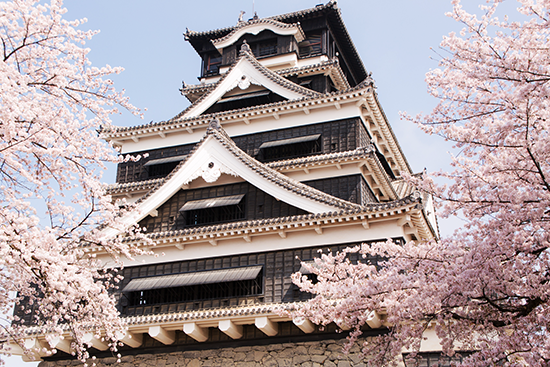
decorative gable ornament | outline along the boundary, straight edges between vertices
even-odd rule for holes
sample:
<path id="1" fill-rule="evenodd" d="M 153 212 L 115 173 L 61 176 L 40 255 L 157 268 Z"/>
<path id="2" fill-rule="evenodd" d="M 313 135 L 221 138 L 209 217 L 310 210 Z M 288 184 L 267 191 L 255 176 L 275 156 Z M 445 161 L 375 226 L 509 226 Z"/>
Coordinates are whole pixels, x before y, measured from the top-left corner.
<path id="1" fill-rule="evenodd" d="M 222 173 L 231 175 L 236 177 L 238 176 L 234 171 L 230 169 L 225 165 L 218 162 L 211 161 L 204 164 L 202 167 L 195 171 L 184 184 L 186 184 L 194 180 L 199 177 L 202 177 L 207 183 L 211 183 L 216 182 Z"/>
<path id="2" fill-rule="evenodd" d="M 239 21 L 238 24 L 230 33 L 223 37 L 212 41 L 213 45 L 220 51 L 238 41 L 243 35 L 248 34 L 257 35 L 263 31 L 268 30 L 278 35 L 287 36 L 293 36 L 298 43 L 303 41 L 305 39 L 305 35 L 299 23 L 289 24 L 271 19 L 253 19 L 247 22 Z"/>

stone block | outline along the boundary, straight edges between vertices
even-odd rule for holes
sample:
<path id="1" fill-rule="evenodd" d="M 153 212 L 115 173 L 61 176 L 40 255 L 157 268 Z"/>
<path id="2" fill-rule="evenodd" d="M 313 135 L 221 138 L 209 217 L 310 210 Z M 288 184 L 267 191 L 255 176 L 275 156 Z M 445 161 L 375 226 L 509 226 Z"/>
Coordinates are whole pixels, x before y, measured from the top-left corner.
<path id="1" fill-rule="evenodd" d="M 190 361 L 187 365 L 187 367 L 202 367 L 202 364 L 200 360 L 198 359 L 194 359 Z"/>
<path id="2" fill-rule="evenodd" d="M 235 362 L 245 361 L 246 354 L 242 352 L 239 352 L 234 354 L 234 358 L 233 358 Z"/>
<path id="3" fill-rule="evenodd" d="M 182 358 L 181 354 L 177 355 L 168 355 L 166 360 L 168 364 L 177 364 Z"/>
<path id="4" fill-rule="evenodd" d="M 133 362 L 134 360 L 134 356 L 130 355 L 123 355 L 121 358 L 121 362 Z"/>
<path id="5" fill-rule="evenodd" d="M 308 350 L 308 354 L 313 355 L 320 355 L 324 354 L 325 350 L 326 349 L 318 345 L 311 345 Z"/>
<path id="6" fill-rule="evenodd" d="M 265 367 L 278 367 L 279 365 L 277 359 L 271 356 L 268 356 L 261 361 L 261 365 Z"/>
<path id="7" fill-rule="evenodd" d="M 277 356 L 281 358 L 285 358 L 294 356 L 295 352 L 294 348 L 287 348 L 277 353 Z"/>
<path id="8" fill-rule="evenodd" d="M 235 353 L 233 350 L 229 349 L 224 349 L 220 351 L 219 350 L 218 355 L 223 358 L 234 359 L 235 355 Z"/>
<path id="9" fill-rule="evenodd" d="M 276 351 L 284 349 L 284 347 L 280 344 L 270 344 L 272 345 L 268 345 L 265 350 L 270 351 Z M 262 350 L 260 349 L 256 349 L 255 347 L 255 350 Z"/>
<path id="10" fill-rule="evenodd" d="M 278 360 L 277 358 L 278 366 L 279 367 L 292 367 L 294 366 L 291 358 L 279 358 Z"/>
<path id="11" fill-rule="evenodd" d="M 302 346 L 295 347 L 294 350 L 295 355 L 297 355 L 304 354 L 304 355 L 308 353 L 306 347 Z"/>
<path id="12" fill-rule="evenodd" d="M 339 361 L 337 366 L 340 367 L 350 367 L 350 365 L 349 361 L 345 360 L 341 360 Z"/>
<path id="13" fill-rule="evenodd" d="M 311 361 L 311 359 L 309 355 L 297 355 L 293 357 L 293 361 L 294 365 L 298 365 L 303 363 L 306 362 Z"/>
<path id="14" fill-rule="evenodd" d="M 337 351 L 337 352 L 341 352 L 342 350 L 342 345 L 335 343 L 331 343 L 327 345 L 326 349 L 332 352 Z"/>
<path id="15" fill-rule="evenodd" d="M 313 362 L 320 363 L 320 364 L 324 363 L 327 358 L 327 356 L 321 355 L 311 355 L 311 361 Z"/>
<path id="16" fill-rule="evenodd" d="M 336 364 L 329 360 L 328 360 L 322 365 L 325 367 L 336 367 Z"/>
<path id="17" fill-rule="evenodd" d="M 260 362 L 258 361 L 260 361 L 265 357 L 267 353 L 264 351 L 254 351 L 253 355 L 254 361 Z"/>
<path id="18" fill-rule="evenodd" d="M 355 365 L 359 364 L 362 360 L 362 359 L 358 353 L 352 353 L 354 354 L 349 354 L 348 357 L 354 365 Z"/>
<path id="19" fill-rule="evenodd" d="M 201 357 L 202 355 L 202 351 L 185 351 L 181 353 L 184 358 L 196 359 Z"/>
<path id="20" fill-rule="evenodd" d="M 236 352 L 247 352 L 252 350 L 253 349 L 249 346 L 242 346 L 244 347 L 240 347 L 234 348 L 235 353 Z"/>

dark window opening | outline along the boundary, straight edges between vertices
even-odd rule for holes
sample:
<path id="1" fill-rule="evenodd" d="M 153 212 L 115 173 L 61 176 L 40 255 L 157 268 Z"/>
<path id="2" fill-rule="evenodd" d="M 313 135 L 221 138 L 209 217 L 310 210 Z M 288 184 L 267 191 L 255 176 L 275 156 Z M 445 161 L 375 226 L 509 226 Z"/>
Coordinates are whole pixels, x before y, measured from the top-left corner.
<path id="1" fill-rule="evenodd" d="M 186 227 L 190 227 L 195 226 L 240 220 L 245 219 L 245 205 L 244 194 L 242 195 L 238 195 L 194 201 L 189 201 L 180 209 L 180 213 L 184 216 L 184 222 Z"/>
<path id="2" fill-rule="evenodd" d="M 216 283 L 197 284 L 186 286 L 133 291 L 127 294 L 128 300 L 128 306 L 135 306 L 154 305 L 207 300 L 261 295 L 263 292 L 263 275 L 261 270 L 254 279 L 249 279 L 225 282 L 221 281 Z"/>
<path id="3" fill-rule="evenodd" d="M 377 158 L 378 158 L 384 169 L 390 178 L 395 179 L 395 176 L 392 169 L 391 168 L 384 155 L 382 154 L 378 151 L 376 151 Z"/>
<path id="4" fill-rule="evenodd" d="M 321 134 L 308 136 L 282 140 L 263 143 L 260 147 L 260 151 L 257 157 L 261 162 L 268 162 L 283 159 L 287 159 L 306 156 L 313 154 L 320 153 L 321 151 Z"/>
<path id="5" fill-rule="evenodd" d="M 303 41 L 298 44 L 299 50 L 299 57 L 302 58 L 310 57 L 320 55 L 322 54 L 322 34 L 320 33 L 310 35 Z"/>
<path id="6" fill-rule="evenodd" d="M 408 358 L 408 354 L 404 354 L 403 357 L 406 367 L 453 367 L 457 365 L 462 362 L 464 357 L 468 356 L 471 353 L 463 352 L 458 352 L 452 357 L 450 357 L 438 352 L 423 352 L 417 354 L 415 358 Z"/>
<path id="7" fill-rule="evenodd" d="M 277 39 L 270 39 L 272 40 L 268 40 L 256 43 L 251 44 L 250 47 L 255 57 L 258 58 L 270 56 L 278 54 L 277 53 Z"/>
<path id="8" fill-rule="evenodd" d="M 222 99 L 205 111 L 204 114 L 208 114 L 233 110 L 256 106 L 261 105 L 268 104 L 285 100 L 285 98 L 275 93 L 268 91 L 263 91 L 259 92 L 254 92 Z"/>
<path id="9" fill-rule="evenodd" d="M 168 163 L 152 165 L 148 166 L 148 177 L 150 178 L 154 178 L 166 176 L 180 163 L 178 162 L 170 162 Z"/>
<path id="10" fill-rule="evenodd" d="M 220 55 L 216 55 L 210 54 L 212 55 L 207 55 L 204 61 L 203 76 L 207 76 L 220 74 L 219 73 L 219 69 L 221 65 L 222 61 L 222 56 Z"/>

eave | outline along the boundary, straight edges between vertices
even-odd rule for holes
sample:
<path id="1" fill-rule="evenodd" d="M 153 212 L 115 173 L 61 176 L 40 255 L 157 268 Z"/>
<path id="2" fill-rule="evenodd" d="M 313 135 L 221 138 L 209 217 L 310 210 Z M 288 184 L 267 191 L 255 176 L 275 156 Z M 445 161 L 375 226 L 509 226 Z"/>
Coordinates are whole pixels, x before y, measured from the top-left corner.
<path id="1" fill-rule="evenodd" d="M 182 331 L 200 343 L 208 340 L 208 328 L 218 328 L 232 339 L 241 339 L 243 325 L 253 325 L 269 337 L 278 335 L 277 323 L 291 321 L 306 334 L 310 334 L 315 330 L 315 326 L 309 320 L 302 318 L 293 319 L 284 312 L 298 309 L 304 304 L 300 302 L 293 303 L 256 304 L 218 309 L 210 309 L 194 311 L 123 317 L 122 320 L 127 329 L 126 333 L 120 341 L 130 347 L 135 348 L 141 347 L 144 333 L 166 345 L 173 344 L 175 340 L 174 331 Z M 68 354 L 72 353 L 71 347 L 72 337 L 67 327 L 62 328 L 62 338 L 58 338 L 50 343 L 46 342 L 46 335 L 53 332 L 40 327 L 27 327 L 24 331 L 24 336 L 17 342 L 10 340 L 11 346 L 10 353 L 14 355 L 31 356 L 35 361 L 52 354 L 54 347 Z M 384 316 L 373 312 L 374 317 L 366 323 L 372 329 L 377 329 L 384 326 Z M 90 345 L 99 350 L 107 350 L 108 346 L 99 338 L 91 336 Z M 26 351 L 20 345 L 29 346 Z M 5 335 L 3 342 L 10 339 Z"/>
<path id="2" fill-rule="evenodd" d="M 422 199 L 418 192 L 408 197 L 390 202 L 371 204 L 360 209 L 329 212 L 323 213 L 225 223 L 220 225 L 203 226 L 170 231 L 152 233 L 148 236 L 155 245 L 155 250 L 170 247 L 184 250 L 186 245 L 205 242 L 215 246 L 220 245 L 224 240 L 241 239 L 246 242 L 252 242 L 254 237 L 274 235 L 284 239 L 293 232 L 310 231 L 317 234 L 322 234 L 323 230 L 345 226 L 362 226 L 367 232 L 372 224 L 384 222 L 393 222 L 402 227 L 405 235 L 414 234 L 418 239 L 429 240 L 435 237 L 422 212 Z M 88 252 L 101 254 L 103 250 L 99 247 L 89 247 Z M 134 242 L 133 238 L 127 238 L 127 242 Z M 138 240 L 138 246 L 142 246 Z"/>
<path id="3" fill-rule="evenodd" d="M 399 196 L 395 190 L 393 185 L 375 154 L 372 147 L 362 147 L 352 151 L 323 154 L 305 157 L 266 163 L 265 165 L 279 172 L 287 174 L 294 171 L 303 171 L 308 173 L 312 170 L 328 167 L 336 167 L 339 171 L 344 166 L 350 164 L 358 164 L 362 174 L 371 186 L 374 191 L 379 190 L 383 192 L 382 196 L 391 200 L 402 198 L 412 193 L 412 190 L 405 195 Z M 143 195 L 162 181 L 162 179 L 153 179 L 151 180 L 117 184 L 112 184 L 105 187 L 107 194 L 115 196 L 120 198 L 125 196 L 129 198 L 139 194 Z"/>
<path id="4" fill-rule="evenodd" d="M 324 61 L 310 65 L 289 68 L 273 71 L 282 77 L 301 76 L 299 77 L 322 74 L 330 76 L 336 88 L 340 91 L 350 89 L 350 86 L 340 67 L 337 59 L 326 61 Z M 215 87 L 216 83 L 212 82 L 213 83 L 202 83 L 194 85 L 186 85 L 180 89 L 181 93 L 191 102 L 193 103 L 199 99 L 203 95 L 211 90 Z"/>

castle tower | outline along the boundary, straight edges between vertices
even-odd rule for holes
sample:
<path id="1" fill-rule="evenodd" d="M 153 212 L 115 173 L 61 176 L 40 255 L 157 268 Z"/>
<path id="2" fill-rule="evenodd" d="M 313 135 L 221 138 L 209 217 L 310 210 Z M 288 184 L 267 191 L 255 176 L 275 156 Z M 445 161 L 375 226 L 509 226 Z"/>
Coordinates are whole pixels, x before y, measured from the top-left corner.
<path id="1" fill-rule="evenodd" d="M 103 138 L 120 147 L 122 154 L 147 155 L 139 161 L 119 163 L 116 182 L 107 189 L 116 198 L 123 198 L 138 205 L 139 211 L 122 220 L 145 227 L 160 257 L 148 257 L 126 264 L 117 297 L 121 314 L 129 328 L 121 351 L 123 363 L 130 365 L 189 366 L 241 365 L 248 366 L 338 365 L 339 361 L 360 365 L 356 350 L 348 357 L 339 357 L 345 325 L 331 325 L 321 328 L 306 320 L 293 320 L 276 312 L 309 299 L 292 284 L 291 275 L 301 269 L 301 261 L 312 261 L 322 251 L 337 251 L 353 245 L 392 238 L 396 241 L 432 239 L 438 236 L 431 196 L 420 194 L 402 180 L 402 174 L 412 172 L 379 102 L 372 82 L 345 27 L 336 1 L 288 14 L 239 21 L 235 26 L 203 32 L 186 31 L 185 38 L 199 55 L 202 65 L 199 84 L 182 86 L 181 92 L 192 104 L 170 120 L 133 127 L 122 127 L 103 132 Z M 97 356 L 100 364 L 109 365 L 115 360 L 98 339 L 91 354 Z M 383 315 L 374 315 L 363 335 L 384 333 Z M 52 357 L 45 357 L 44 366 L 64 365 L 71 356 L 61 351 Z M 70 352 L 62 341 L 56 348 Z"/>

